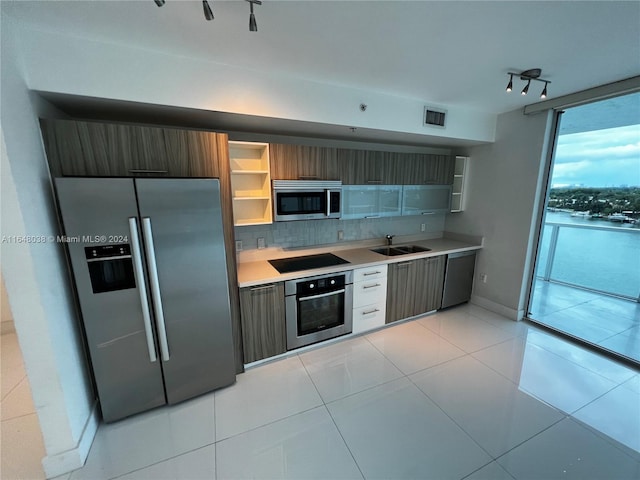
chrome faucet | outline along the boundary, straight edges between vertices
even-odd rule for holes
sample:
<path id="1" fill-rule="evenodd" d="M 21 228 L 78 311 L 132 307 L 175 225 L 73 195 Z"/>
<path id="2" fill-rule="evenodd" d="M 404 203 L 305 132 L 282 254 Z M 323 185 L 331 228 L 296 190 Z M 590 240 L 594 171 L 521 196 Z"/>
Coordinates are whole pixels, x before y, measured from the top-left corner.
<path id="1" fill-rule="evenodd" d="M 392 239 L 393 239 L 395 235 L 391 235 L 387 234 L 386 237 L 388 246 L 391 246 L 392 244 Z"/>

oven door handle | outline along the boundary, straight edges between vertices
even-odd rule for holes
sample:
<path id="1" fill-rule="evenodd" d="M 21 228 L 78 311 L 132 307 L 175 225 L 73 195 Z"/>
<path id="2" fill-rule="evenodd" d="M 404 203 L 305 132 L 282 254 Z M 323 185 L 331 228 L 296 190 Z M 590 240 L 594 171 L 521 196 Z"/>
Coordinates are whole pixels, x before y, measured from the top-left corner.
<path id="1" fill-rule="evenodd" d="M 299 302 L 315 299 L 329 296 L 338 294 L 345 293 L 345 289 L 340 289 L 342 290 L 338 290 L 325 293 L 312 296 L 303 297 L 299 297 L 298 300 Z"/>

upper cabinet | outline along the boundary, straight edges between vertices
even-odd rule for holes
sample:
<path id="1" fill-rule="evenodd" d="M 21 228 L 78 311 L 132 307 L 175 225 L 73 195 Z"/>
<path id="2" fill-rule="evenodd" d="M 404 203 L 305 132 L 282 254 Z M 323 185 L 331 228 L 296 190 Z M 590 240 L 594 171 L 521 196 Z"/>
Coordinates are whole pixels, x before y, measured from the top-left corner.
<path id="1" fill-rule="evenodd" d="M 264 143 L 240 142 L 229 141 L 229 159 L 230 163 L 234 221 L 235 226 L 263 224 L 272 222 L 272 206 L 269 149 L 269 145 Z"/>
<path id="2" fill-rule="evenodd" d="M 344 185 L 342 189 L 343 195 L 343 206 L 342 219 L 350 219 L 373 218 L 401 215 L 402 197 L 402 185 Z"/>
<path id="3" fill-rule="evenodd" d="M 340 180 L 340 173 L 335 148 L 280 144 L 270 144 L 270 152 L 271 178 L 279 180 Z"/>
<path id="4" fill-rule="evenodd" d="M 451 212 L 460 212 L 464 210 L 464 193 L 465 181 L 467 170 L 468 157 L 458 156 L 455 159 L 455 168 L 452 189 L 452 193 Z"/>
<path id="5" fill-rule="evenodd" d="M 405 185 L 403 188 L 402 215 L 427 215 L 439 213 L 445 213 L 450 210 L 451 200 L 451 189 L 450 185 Z"/>
<path id="6" fill-rule="evenodd" d="M 422 154 L 372 151 L 366 150 L 338 149 L 337 153 L 341 181 L 346 185 L 362 185 L 379 184 L 412 185 L 451 184 L 453 180 L 454 161 L 449 155 Z"/>
<path id="7" fill-rule="evenodd" d="M 194 131 L 132 125 L 64 120 L 41 120 L 41 128 L 51 170 L 54 175 L 73 176 L 122 176 L 219 177 L 218 158 L 226 158 L 227 135 L 212 132 Z"/>

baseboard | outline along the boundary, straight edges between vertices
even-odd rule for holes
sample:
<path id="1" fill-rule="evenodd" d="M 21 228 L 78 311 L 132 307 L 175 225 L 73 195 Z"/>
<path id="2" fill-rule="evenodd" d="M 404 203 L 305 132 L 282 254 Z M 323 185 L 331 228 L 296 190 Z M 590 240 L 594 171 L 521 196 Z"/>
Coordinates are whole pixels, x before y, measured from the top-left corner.
<path id="1" fill-rule="evenodd" d="M 524 310 L 516 310 L 498 303 L 476 295 L 472 295 L 470 302 L 481 307 L 504 316 L 513 320 L 520 321 L 524 316 Z"/>
<path id="2" fill-rule="evenodd" d="M 53 455 L 46 456 L 42 461 L 42 463 L 46 478 L 51 478 L 66 474 L 82 467 L 86 460 L 97 431 L 100 417 L 97 400 L 87 420 L 83 431 L 75 448 Z"/>

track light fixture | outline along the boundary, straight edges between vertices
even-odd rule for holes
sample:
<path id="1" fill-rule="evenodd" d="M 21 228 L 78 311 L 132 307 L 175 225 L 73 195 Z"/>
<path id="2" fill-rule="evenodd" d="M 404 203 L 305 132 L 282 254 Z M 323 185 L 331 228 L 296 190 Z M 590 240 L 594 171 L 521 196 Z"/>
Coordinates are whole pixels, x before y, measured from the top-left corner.
<path id="1" fill-rule="evenodd" d="M 262 1 L 260 0 L 246 0 L 250 5 L 249 31 L 253 32 L 257 32 L 258 31 L 257 24 L 254 13 L 253 8 L 254 4 L 262 5 Z"/>
<path id="2" fill-rule="evenodd" d="M 527 82 L 525 86 L 521 91 L 521 95 L 527 95 L 530 85 L 532 80 L 542 82 L 545 84 L 540 97 L 543 99 L 547 97 L 547 85 L 552 82 L 540 78 L 542 70 L 538 68 L 534 68 L 536 69 L 531 69 L 520 72 L 507 72 L 510 77 L 509 82 L 506 89 L 507 92 L 511 92 L 513 87 L 513 77 L 516 76 L 520 77 L 520 79 Z"/>
<path id="3" fill-rule="evenodd" d="M 203 8 L 204 15 L 207 21 L 210 21 L 214 19 L 214 16 L 210 6 L 207 0 L 202 0 Z"/>
<path id="4" fill-rule="evenodd" d="M 262 0 L 246 0 L 250 5 L 249 30 L 252 32 L 256 32 L 258 31 L 256 18 L 254 12 L 254 4 L 262 5 Z M 208 0 L 202 0 L 203 11 L 205 19 L 208 21 L 214 20 L 214 15 Z M 159 7 L 161 7 L 165 4 L 165 0 L 154 0 L 155 4 Z"/>

